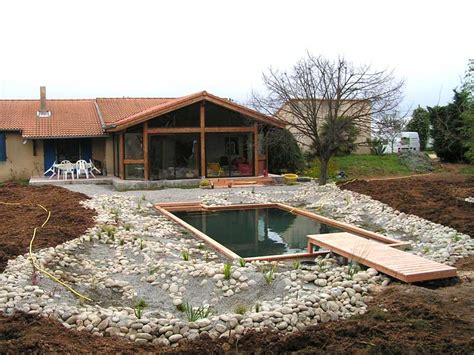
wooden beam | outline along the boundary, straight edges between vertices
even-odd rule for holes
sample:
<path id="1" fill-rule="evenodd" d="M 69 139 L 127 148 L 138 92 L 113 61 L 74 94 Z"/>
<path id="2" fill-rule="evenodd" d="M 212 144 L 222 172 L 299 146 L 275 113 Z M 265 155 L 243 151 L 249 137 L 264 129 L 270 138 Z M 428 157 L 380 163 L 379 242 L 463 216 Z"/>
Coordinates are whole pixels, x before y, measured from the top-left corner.
<path id="1" fill-rule="evenodd" d="M 219 252 L 223 254 L 227 257 L 233 260 L 238 260 L 242 258 L 240 256 L 224 246 L 202 232 L 196 228 L 192 226 L 176 216 L 165 209 L 155 204 L 155 208 L 163 215 L 170 220 L 180 225 L 185 228 L 193 234 L 198 238 L 205 242 Z"/>
<path id="2" fill-rule="evenodd" d="M 133 164 L 145 164 L 145 159 L 123 159 L 123 163 L 124 165 Z"/>
<path id="3" fill-rule="evenodd" d="M 203 101 L 200 106 L 200 148 L 201 146 L 200 153 L 201 177 L 205 177 L 207 175 L 206 162 L 206 158 L 205 129 L 205 105 L 204 101 Z"/>
<path id="4" fill-rule="evenodd" d="M 269 132 L 267 129 L 264 133 L 265 141 L 265 167 L 267 174 L 269 174 L 268 165 L 269 158 L 268 143 L 269 145 L 268 138 Z"/>
<path id="5" fill-rule="evenodd" d="M 120 132 L 119 135 L 119 175 L 121 179 L 125 179 L 124 166 L 124 136 L 123 132 Z"/>
<path id="6" fill-rule="evenodd" d="M 237 112 L 252 119 L 275 126 L 282 128 L 286 127 L 286 123 L 271 116 L 265 115 L 241 105 L 229 101 L 207 93 L 198 93 L 185 98 L 175 100 L 167 104 L 158 105 L 155 109 L 146 110 L 142 113 L 139 113 L 122 120 L 122 123 L 118 122 L 115 127 L 110 127 L 105 130 L 108 132 L 116 132 L 151 119 L 193 104 L 194 103 L 205 100 L 235 112 Z"/>
<path id="7" fill-rule="evenodd" d="M 254 140 L 254 175 L 257 176 L 259 175 L 258 172 L 258 129 L 257 123 L 255 123 L 253 128 Z"/>
<path id="8" fill-rule="evenodd" d="M 144 177 L 145 181 L 150 179 L 149 174 L 149 153 L 148 155 L 149 150 L 148 131 L 148 122 L 145 122 L 143 126 L 143 148 L 144 168 Z"/>
<path id="9" fill-rule="evenodd" d="M 288 205 L 280 203 L 275 203 L 276 206 L 289 212 L 311 218 L 325 224 L 327 224 L 340 229 L 354 234 L 372 239 L 386 244 L 396 245 L 397 247 L 404 248 L 408 247 L 410 244 L 409 242 L 405 242 L 392 238 L 373 232 L 369 231 L 347 223 L 338 221 L 301 209 L 292 207 Z"/>
<path id="10" fill-rule="evenodd" d="M 228 133 L 239 132 L 252 132 L 254 131 L 254 127 L 206 127 L 205 130 L 206 133 L 225 133 L 230 132 Z"/>
<path id="11" fill-rule="evenodd" d="M 202 128 L 198 127 L 183 127 L 181 128 L 148 128 L 148 133 L 151 134 L 164 134 L 183 133 L 200 133 Z"/>

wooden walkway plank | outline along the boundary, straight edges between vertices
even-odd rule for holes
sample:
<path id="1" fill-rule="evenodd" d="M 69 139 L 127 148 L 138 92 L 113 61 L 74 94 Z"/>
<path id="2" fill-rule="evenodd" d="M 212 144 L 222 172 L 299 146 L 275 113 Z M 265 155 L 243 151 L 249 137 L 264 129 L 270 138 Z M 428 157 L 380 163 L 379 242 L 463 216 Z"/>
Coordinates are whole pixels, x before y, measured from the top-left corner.
<path id="1" fill-rule="evenodd" d="M 347 258 L 358 262 L 405 282 L 415 282 L 432 280 L 452 277 L 456 277 L 456 268 L 446 265 L 406 252 L 393 248 L 389 245 L 355 235 L 351 233 L 343 232 L 318 235 L 308 235 L 308 243 L 311 250 L 313 245 L 317 245 L 321 247 L 332 251 Z"/>

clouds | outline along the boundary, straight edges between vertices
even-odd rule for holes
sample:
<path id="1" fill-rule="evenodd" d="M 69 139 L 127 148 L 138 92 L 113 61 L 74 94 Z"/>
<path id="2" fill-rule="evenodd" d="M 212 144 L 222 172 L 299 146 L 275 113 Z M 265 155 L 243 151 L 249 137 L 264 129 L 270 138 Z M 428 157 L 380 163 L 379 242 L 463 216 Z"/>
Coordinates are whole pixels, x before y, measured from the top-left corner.
<path id="1" fill-rule="evenodd" d="M 261 72 L 270 66 L 281 68 L 289 67 L 308 50 L 329 57 L 344 55 L 355 62 L 370 63 L 379 68 L 394 68 L 398 76 L 406 78 L 407 83 L 405 105 L 432 105 L 449 100 L 452 88 L 457 85 L 470 57 L 474 56 L 474 46 L 468 38 L 472 32 L 469 15 L 474 9 L 470 2 L 395 1 L 391 2 L 359 1 L 318 2 L 314 1 L 243 1 L 82 1 L 73 3 L 61 1 L 28 1 L 1 3 L 0 8 L 1 53 L 0 60 L 0 97 L 38 97 L 38 85 L 47 84 L 49 97 L 146 96 L 178 96 L 205 89 L 218 95 L 244 101 L 251 89 L 261 87 Z"/>

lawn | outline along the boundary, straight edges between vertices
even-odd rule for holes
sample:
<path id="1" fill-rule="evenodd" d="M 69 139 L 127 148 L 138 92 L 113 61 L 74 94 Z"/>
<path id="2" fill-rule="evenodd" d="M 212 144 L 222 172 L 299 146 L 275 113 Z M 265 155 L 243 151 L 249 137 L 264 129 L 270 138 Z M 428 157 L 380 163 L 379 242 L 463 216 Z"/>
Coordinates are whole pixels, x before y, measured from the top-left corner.
<path id="1" fill-rule="evenodd" d="M 468 165 L 470 166 L 466 166 L 462 168 L 461 168 L 459 172 L 462 174 L 465 174 L 474 175 L 474 165 Z"/>
<path id="2" fill-rule="evenodd" d="M 335 177 L 341 169 L 350 179 L 366 177 L 395 176 L 404 176 L 421 172 L 417 169 L 412 169 L 402 162 L 397 154 L 389 154 L 381 156 L 375 155 L 357 155 L 350 155 L 331 158 L 329 165 L 329 177 Z M 316 159 L 312 164 L 311 168 L 307 169 L 304 174 L 315 178 L 319 176 L 319 163 Z"/>

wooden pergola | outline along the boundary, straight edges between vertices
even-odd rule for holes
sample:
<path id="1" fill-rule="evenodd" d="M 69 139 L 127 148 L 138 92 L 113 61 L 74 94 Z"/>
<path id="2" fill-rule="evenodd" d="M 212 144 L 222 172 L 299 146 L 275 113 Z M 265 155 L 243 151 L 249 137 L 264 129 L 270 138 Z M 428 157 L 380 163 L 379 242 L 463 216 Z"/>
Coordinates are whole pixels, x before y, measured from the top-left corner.
<path id="1" fill-rule="evenodd" d="M 199 134 L 200 140 L 200 165 L 199 169 L 201 177 L 207 177 L 206 154 L 206 134 L 211 133 L 253 133 L 253 167 L 254 175 L 259 175 L 264 169 L 268 169 L 268 142 L 265 143 L 265 154 L 259 154 L 259 130 L 272 126 L 284 128 L 285 124 L 281 121 L 225 99 L 210 94 L 205 91 L 164 104 L 160 105 L 127 118 L 118 122 L 112 126 L 107 128 L 107 132 L 115 134 L 119 141 L 118 158 L 118 172 L 120 178 L 125 179 L 125 166 L 132 164 L 142 164 L 144 169 L 144 180 L 150 180 L 149 136 L 155 134 L 181 134 L 186 133 Z M 195 103 L 199 103 L 199 127 L 149 127 L 148 121 Z M 206 126 L 206 102 L 211 103 L 240 114 L 246 118 L 254 121 L 251 126 L 211 127 Z M 143 159 L 125 159 L 125 132 L 129 128 L 143 124 Z"/>

